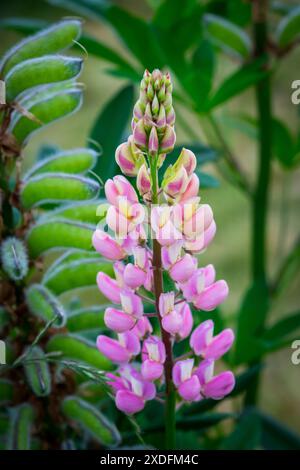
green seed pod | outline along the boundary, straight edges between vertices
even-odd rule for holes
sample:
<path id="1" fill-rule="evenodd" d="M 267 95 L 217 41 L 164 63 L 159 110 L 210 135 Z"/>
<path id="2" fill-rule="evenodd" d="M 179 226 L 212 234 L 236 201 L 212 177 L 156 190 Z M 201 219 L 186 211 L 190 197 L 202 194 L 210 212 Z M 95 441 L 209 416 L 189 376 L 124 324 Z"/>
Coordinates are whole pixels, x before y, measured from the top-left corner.
<path id="1" fill-rule="evenodd" d="M 66 319 L 66 314 L 63 306 L 52 292 L 42 284 L 32 284 L 26 291 L 26 301 L 29 308 L 32 314 L 43 320 L 44 322 L 48 322 L 57 317 L 57 319 L 53 325 L 57 327 L 61 327 L 65 325 Z"/>
<path id="2" fill-rule="evenodd" d="M 7 102 L 11 102 L 21 93 L 25 90 L 44 84 L 55 82 L 60 82 L 72 79 L 78 76 L 82 67 L 82 59 L 62 56 L 46 56 L 38 58 L 30 59 L 20 63 L 11 69 L 7 76 L 5 81 L 6 85 L 6 98 Z"/>
<path id="3" fill-rule="evenodd" d="M 36 257 L 45 252 L 51 249 L 55 249 L 60 247 L 67 248 L 71 247 L 86 250 L 92 250 L 92 244 L 91 242 L 94 226 L 78 222 L 70 221 L 66 219 L 55 219 L 53 218 L 39 223 L 32 227 L 28 234 L 27 240 L 29 252 L 32 257 Z"/>
<path id="4" fill-rule="evenodd" d="M 7 379 L 0 379 L 0 405 L 4 405 L 11 402 L 13 399 L 13 382 Z"/>
<path id="5" fill-rule="evenodd" d="M 49 216 L 62 217 L 68 219 L 75 220 L 91 224 L 95 226 L 106 217 L 106 214 L 110 204 L 104 203 L 103 204 L 103 200 L 94 200 L 96 201 L 81 202 L 69 204 L 66 204 L 52 211 L 48 215 L 47 213 L 43 216 L 43 220 Z"/>
<path id="6" fill-rule="evenodd" d="M 29 404 L 26 403 L 10 409 L 10 421 L 8 437 L 7 442 L 7 450 L 29 450 L 31 441 L 31 431 L 33 423 L 34 417 L 34 408 Z"/>
<path id="7" fill-rule="evenodd" d="M 21 202 L 26 209 L 43 205 L 50 203 L 58 203 L 67 200 L 85 200 L 97 197 L 99 190 L 99 186 L 98 182 L 92 179 L 84 177 L 80 175 L 76 175 L 64 173 L 46 173 L 34 176 L 28 179 L 21 190 Z"/>
<path id="8" fill-rule="evenodd" d="M 106 329 L 104 321 L 104 310 L 105 306 L 90 306 L 92 307 L 81 308 L 77 310 L 72 311 L 68 316 L 67 321 L 67 327 L 70 332 L 80 332 L 85 331 L 96 330 L 99 332 Z"/>
<path id="9" fill-rule="evenodd" d="M 12 133 L 19 143 L 23 143 L 27 139 L 29 135 L 36 131 L 45 125 L 57 120 L 76 111 L 80 107 L 82 100 L 82 90 L 74 85 L 73 88 L 63 92 L 52 93 L 47 97 L 40 101 L 36 102 L 27 108 L 26 107 L 27 112 L 34 116 L 34 119 L 28 117 L 23 115 L 18 111 L 14 111 L 12 114 L 12 120 L 8 130 Z"/>
<path id="10" fill-rule="evenodd" d="M 50 265 L 44 274 L 44 279 L 50 275 L 53 271 L 57 269 L 62 265 L 68 262 L 85 259 L 85 260 L 90 259 L 95 259 L 95 253 L 90 251 L 90 252 L 82 250 L 71 249 L 71 250 L 66 251 L 60 256 L 56 258 L 54 262 Z"/>
<path id="11" fill-rule="evenodd" d="M 6 76 L 10 69 L 21 62 L 31 58 L 38 57 L 48 54 L 53 54 L 72 46 L 75 40 L 77 40 L 81 33 L 81 21 L 77 19 L 71 19 L 62 21 L 31 36 L 26 38 L 8 51 L 3 58 L 0 64 L 0 75 Z"/>
<path id="12" fill-rule="evenodd" d="M 9 237 L 3 241 L 0 248 L 1 254 L 1 261 L 2 267 L 5 272 L 11 280 L 18 281 L 22 279 L 27 275 L 28 271 L 28 260 L 27 251 L 25 246 L 22 241 L 14 237 Z"/>
<path id="13" fill-rule="evenodd" d="M 100 370 L 110 370 L 112 366 L 111 362 L 96 349 L 95 343 L 82 338 L 82 337 L 71 334 L 59 334 L 52 336 L 46 347 L 47 352 L 60 352 L 64 359 L 76 360 L 82 363 L 85 363 Z"/>
<path id="14" fill-rule="evenodd" d="M 44 352 L 39 346 L 35 346 L 28 355 L 24 366 L 25 374 L 28 384 L 33 392 L 36 396 L 41 397 L 49 395 L 51 391 L 51 377 L 49 367 L 46 361 Z"/>
<path id="15" fill-rule="evenodd" d="M 33 175 L 49 172 L 59 172 L 77 174 L 84 173 L 94 167 L 97 158 L 99 154 L 92 149 L 80 148 L 66 151 L 62 151 L 52 154 L 47 158 L 45 158 L 32 167 L 25 177 L 25 179 Z"/>
<path id="16" fill-rule="evenodd" d="M 113 447 L 120 443 L 121 437 L 119 432 L 113 422 L 109 421 L 98 409 L 89 403 L 75 396 L 68 396 L 62 403 L 62 411 L 66 417 L 78 424 L 85 430 L 87 431 L 90 436 L 104 446 L 109 447 Z"/>
<path id="17" fill-rule="evenodd" d="M 43 283 L 57 295 L 59 295 L 69 290 L 90 286 L 94 286 L 98 271 L 102 271 L 109 275 L 113 275 L 113 271 L 112 264 L 102 260 L 98 256 L 91 259 L 83 259 L 67 262 L 60 265 L 55 269 L 51 270 L 50 273 L 46 273 L 43 279 Z"/>

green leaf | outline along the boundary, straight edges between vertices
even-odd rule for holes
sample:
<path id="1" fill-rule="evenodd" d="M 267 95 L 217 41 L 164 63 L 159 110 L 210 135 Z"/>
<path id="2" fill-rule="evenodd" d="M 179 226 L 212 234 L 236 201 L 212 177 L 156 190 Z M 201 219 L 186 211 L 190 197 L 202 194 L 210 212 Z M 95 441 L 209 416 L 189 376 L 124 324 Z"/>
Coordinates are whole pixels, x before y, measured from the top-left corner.
<path id="1" fill-rule="evenodd" d="M 121 143 L 130 117 L 133 104 L 133 86 L 127 86 L 115 95 L 105 106 L 96 119 L 89 137 L 100 144 L 103 150 L 103 153 L 96 166 L 95 171 L 97 173 L 105 180 L 114 176 L 117 172 L 119 168 L 114 157 L 117 146 Z"/>
<path id="2" fill-rule="evenodd" d="M 96 330 L 99 332 L 102 330 L 106 329 L 104 321 L 104 306 L 93 306 L 89 307 L 81 308 L 77 310 L 73 310 L 68 316 L 67 323 L 67 329 L 71 332 L 79 332 L 92 330 Z"/>
<path id="3" fill-rule="evenodd" d="M 300 436 L 278 421 L 272 417 L 258 411 L 261 420 L 262 426 L 262 437 L 261 442 L 264 448 L 268 450 L 300 450 Z"/>
<path id="4" fill-rule="evenodd" d="M 82 67 L 82 59 L 62 56 L 50 56 L 52 55 L 29 59 L 14 66 L 7 75 L 5 82 L 6 82 L 6 98 L 8 102 L 12 101 L 21 93 L 25 90 L 41 85 L 68 80 L 75 78 L 80 74 Z"/>
<path id="5" fill-rule="evenodd" d="M 299 37 L 300 31 L 300 6 L 297 6 L 291 10 L 280 22 L 277 28 L 276 34 L 278 45 L 282 48 L 288 47 L 291 44 Z"/>
<path id="6" fill-rule="evenodd" d="M 210 109 L 214 108 L 220 105 L 244 91 L 248 88 L 258 83 L 261 79 L 265 77 L 268 73 L 263 67 L 265 61 L 264 57 L 256 60 L 249 64 L 244 65 L 239 69 L 224 80 L 209 101 L 209 105 Z"/>
<path id="7" fill-rule="evenodd" d="M 287 169 L 292 168 L 296 151 L 292 136 L 289 130 L 281 120 L 273 118 L 272 123 L 273 149 L 273 151 L 276 157 L 282 166 Z"/>
<path id="8" fill-rule="evenodd" d="M 273 351 L 282 347 L 288 342 L 289 344 L 291 341 L 291 333 L 295 335 L 297 331 L 300 327 L 300 312 L 295 312 L 297 313 L 292 314 L 287 317 L 280 320 L 266 330 L 262 337 L 266 351 Z"/>
<path id="9" fill-rule="evenodd" d="M 10 416 L 10 424 L 8 436 L 7 441 L 7 450 L 30 450 L 31 435 L 31 431 L 33 423 L 34 417 L 34 412 L 33 407 L 29 404 L 25 403 L 9 410 Z"/>
<path id="10" fill-rule="evenodd" d="M 0 404 L 1 406 L 5 405 L 13 400 L 14 385 L 13 382 L 7 379 L 1 378 L 0 381 Z"/>
<path id="11" fill-rule="evenodd" d="M 63 306 L 52 292 L 47 288 L 41 284 L 33 284 L 25 291 L 26 298 L 26 302 L 28 306 L 31 313 L 37 317 L 41 319 L 46 323 L 57 317 L 57 319 L 53 325 L 59 328 L 65 325 L 66 321 L 66 313 Z"/>
<path id="12" fill-rule="evenodd" d="M 71 334 L 59 334 L 51 337 L 47 344 L 46 348 L 47 352 L 59 352 L 62 354 L 62 358 L 77 360 L 95 367 L 101 370 L 109 370 L 112 366 L 110 361 L 97 350 L 95 344 L 79 336 Z"/>
<path id="13" fill-rule="evenodd" d="M 112 264 L 102 260 L 98 256 L 93 259 L 78 260 L 67 262 L 59 266 L 45 275 L 42 282 L 57 295 L 72 289 L 96 285 L 96 277 L 98 272 L 102 271 L 109 275 L 113 275 L 113 271 Z"/>
<path id="14" fill-rule="evenodd" d="M 198 167 L 196 170 L 196 173 L 200 180 L 200 185 L 201 189 L 212 188 L 216 188 L 220 186 L 220 183 L 218 179 L 212 175 L 205 173 L 201 171 L 198 171 Z"/>
<path id="15" fill-rule="evenodd" d="M 23 61 L 33 58 L 42 56 L 46 54 L 51 54 L 56 53 L 73 45 L 74 41 L 77 40 L 81 33 L 81 21 L 77 19 L 67 19 L 45 29 L 32 36 L 27 38 L 20 42 L 6 53 L 1 62 L 0 67 L 1 75 L 5 76 L 11 68 Z"/>
<path id="16" fill-rule="evenodd" d="M 26 378 L 29 385 L 32 391 L 36 396 L 41 397 L 48 396 L 51 392 L 51 377 L 48 363 L 47 363 L 44 352 L 40 347 L 35 346 L 29 353 L 26 358 L 24 365 L 24 369 Z"/>
<path id="17" fill-rule="evenodd" d="M 92 225 L 65 219 L 51 218 L 34 225 L 29 231 L 27 237 L 27 242 L 30 254 L 32 257 L 36 257 L 51 249 L 66 248 L 76 248 L 86 250 L 92 250 L 92 243 L 91 241 L 94 230 L 94 226 Z"/>
<path id="18" fill-rule="evenodd" d="M 248 291 L 242 303 L 238 318 L 238 326 L 236 340 L 235 355 L 234 364 L 239 364 L 252 361 L 260 358 L 264 351 L 263 345 L 261 337 L 263 333 L 263 326 L 269 307 L 269 294 L 267 286 L 261 282 L 256 282 Z"/>
<path id="19" fill-rule="evenodd" d="M 43 89 L 45 97 L 41 100 L 37 92 L 36 99 L 32 99 L 28 107 L 26 105 L 26 101 L 18 103 L 26 109 L 26 115 L 21 114 L 18 109 L 12 113 L 11 122 L 9 130 L 15 137 L 19 143 L 26 142 L 26 139 L 34 132 L 48 124 L 74 112 L 80 107 L 82 100 L 82 92 L 80 88 L 74 84 L 71 88 L 60 91 L 53 88 L 53 85 L 45 85 Z"/>
<path id="20" fill-rule="evenodd" d="M 215 44 L 226 52 L 232 53 L 246 59 L 250 54 L 251 50 L 251 42 L 249 37 L 245 31 L 230 21 L 214 14 L 205 14 L 204 19 L 205 29 L 208 36 L 212 41 Z"/>
<path id="21" fill-rule="evenodd" d="M 82 200 L 86 200 L 96 198 L 99 192 L 99 185 L 96 180 L 79 175 L 64 173 L 45 173 L 33 176 L 26 181 L 21 191 L 21 202 L 26 209 L 33 207 L 42 206 L 49 203 L 58 203 L 71 200 L 77 201 Z"/>
<path id="22" fill-rule="evenodd" d="M 236 414 L 223 412 L 221 413 L 214 413 L 198 414 L 188 417 L 181 418 L 179 417 L 176 422 L 176 427 L 179 429 L 183 429 L 190 430 L 195 429 L 199 431 L 203 429 L 206 429 L 212 426 L 216 426 L 219 423 L 227 419 L 234 418 Z"/>
<path id="23" fill-rule="evenodd" d="M 62 411 L 66 417 L 78 424 L 94 439 L 102 445 L 109 447 L 113 447 L 119 444 L 121 440 L 121 437 L 115 425 L 94 406 L 78 397 L 74 396 L 69 396 L 62 401 Z"/>
<path id="24" fill-rule="evenodd" d="M 52 152 L 32 166 L 25 176 L 25 181 L 29 176 L 49 172 L 59 172 L 75 174 L 79 174 L 84 173 L 93 168 L 99 155 L 98 152 L 91 149 L 83 148 L 74 149 L 65 151 Z"/>
<path id="25" fill-rule="evenodd" d="M 256 448 L 259 446 L 261 438 L 261 423 L 259 417 L 254 410 L 250 410 L 245 412 L 242 416 L 234 430 L 231 434 L 224 439 L 221 445 L 220 449 L 233 450 L 251 450 Z"/>

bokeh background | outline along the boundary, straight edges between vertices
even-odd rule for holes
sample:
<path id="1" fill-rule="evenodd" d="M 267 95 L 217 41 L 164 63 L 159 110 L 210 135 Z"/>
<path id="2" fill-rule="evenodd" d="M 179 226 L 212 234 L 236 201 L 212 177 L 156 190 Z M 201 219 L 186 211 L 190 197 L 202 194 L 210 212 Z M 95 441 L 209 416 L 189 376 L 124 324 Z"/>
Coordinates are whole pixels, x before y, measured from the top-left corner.
<path id="1" fill-rule="evenodd" d="M 217 175 L 220 182 L 219 187 L 212 189 L 204 189 L 201 194 L 203 201 L 209 203 L 213 208 L 218 228 L 217 236 L 208 253 L 202 256 L 203 263 L 212 262 L 216 267 L 219 278 L 226 278 L 230 287 L 230 295 L 223 308 L 229 318 L 238 307 L 242 296 L 250 280 L 250 204 L 243 194 L 223 179 L 214 166 L 210 163 L 204 170 L 211 174 Z M 63 133 L 59 121 L 34 136 L 25 150 L 23 172 L 35 158 L 37 151 L 41 144 L 56 144 L 65 149 L 85 145 L 94 120 L 107 101 L 125 84 L 125 79 L 115 77 L 110 73 L 111 65 L 103 60 L 87 55 L 81 80 L 85 87 L 84 101 L 82 109 L 74 115 L 64 120 Z M 285 172 L 275 163 L 272 170 L 268 250 L 269 270 L 274 274 L 291 246 L 299 229 L 299 209 L 300 197 L 299 184 L 300 170 Z M 278 352 L 268 356 L 262 386 L 260 404 L 263 410 L 278 418 L 296 431 L 300 432 L 300 366 L 293 365 L 291 361 L 292 349 L 288 346 Z M 255 106 L 253 89 L 236 97 L 218 113 L 227 139 L 239 159 L 240 164 L 252 181 L 254 177 L 257 163 L 256 156 L 256 142 L 237 129 L 227 115 L 245 110 L 254 115 Z M 296 131 L 299 125 L 299 116 L 300 106 L 293 105 L 291 101 L 291 84 L 293 80 L 300 79 L 300 46 L 282 60 L 271 84 L 274 92 L 273 111 L 275 115 L 280 115 L 290 128 Z M 12 0 L 1 2 L 1 19 L 12 17 L 28 17 L 46 20 L 51 22 L 70 15 L 69 11 L 53 6 L 42 0 Z M 283 299 L 279 296 L 272 308 L 270 322 L 282 317 L 284 312 L 298 311 L 300 298 L 299 289 L 300 278 L 298 273 L 291 281 Z M 111 47 L 121 52 L 125 58 L 129 55 L 107 24 L 85 19 L 84 29 Z M 127 9 L 146 18 L 151 14 L 146 0 L 129 0 L 117 2 Z M 175 112 L 183 114 L 191 132 L 201 141 L 205 142 L 199 121 L 185 110 L 177 107 Z M 0 55 L 21 36 L 13 31 L 0 30 Z M 233 66 L 232 61 L 223 56 L 218 62 L 217 79 L 221 81 L 231 70 Z M 179 125 L 177 129 L 178 143 L 189 141 L 189 135 Z M 299 2 L 280 2 L 293 5 Z M 96 291 L 89 294 L 97 295 Z"/>

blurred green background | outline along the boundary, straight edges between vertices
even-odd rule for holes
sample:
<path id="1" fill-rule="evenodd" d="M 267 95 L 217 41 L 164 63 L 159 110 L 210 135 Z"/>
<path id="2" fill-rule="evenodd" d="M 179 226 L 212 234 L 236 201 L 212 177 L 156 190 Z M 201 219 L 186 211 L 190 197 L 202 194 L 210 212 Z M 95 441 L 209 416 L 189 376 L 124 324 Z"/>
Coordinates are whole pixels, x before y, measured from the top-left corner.
<path id="1" fill-rule="evenodd" d="M 210 203 L 214 211 L 218 229 L 217 235 L 208 252 L 201 256 L 201 264 L 212 262 L 215 266 L 219 278 L 226 278 L 230 287 L 230 296 L 223 308 L 229 318 L 237 308 L 250 279 L 250 206 L 246 197 L 221 177 L 213 165 L 207 165 L 204 170 L 217 175 L 221 183 L 219 188 L 202 190 L 202 201 Z M 85 87 L 84 103 L 82 109 L 74 115 L 65 119 L 62 133 L 60 122 L 53 124 L 33 137 L 25 150 L 23 172 L 34 159 L 39 145 L 50 143 L 66 148 L 85 145 L 94 120 L 105 103 L 114 95 L 117 90 L 125 85 L 125 81 L 110 74 L 111 65 L 104 61 L 90 56 L 85 58 L 85 66 L 81 79 Z M 275 273 L 284 257 L 288 252 L 299 229 L 299 205 L 300 201 L 299 184 L 300 169 L 289 173 L 283 171 L 274 163 L 272 175 L 271 188 L 268 256 L 271 273 Z M 300 432 L 300 366 L 293 365 L 291 361 L 291 347 L 286 348 L 267 357 L 260 402 L 261 408 Z M 226 137 L 239 159 L 240 164 L 252 181 L 257 163 L 255 142 L 234 128 L 227 114 L 245 111 L 250 114 L 254 113 L 254 91 L 252 90 L 230 101 L 230 105 L 223 106 L 218 114 L 222 122 Z M 272 84 L 274 92 L 273 113 L 279 115 L 293 129 L 297 128 L 300 106 L 293 105 L 291 101 L 291 84 L 293 80 L 300 79 L 299 64 L 300 58 L 300 46 L 281 62 Z M 11 0 L 7 2 L 1 2 L 1 18 L 16 17 L 28 17 L 53 21 L 71 15 L 68 11 L 52 6 L 41 0 Z M 273 306 L 269 322 L 282 318 L 283 312 L 295 311 L 299 306 L 299 288 L 300 276 L 293 279 L 284 298 L 278 298 Z M 128 52 L 121 45 L 108 26 L 92 20 L 85 20 L 83 29 L 128 57 Z M 145 0 L 115 2 L 146 18 L 151 13 Z M 21 36 L 13 32 L 0 30 L 0 55 Z M 193 116 L 177 106 L 176 110 L 177 114 L 184 113 L 185 118 L 193 132 L 200 140 L 204 140 L 199 123 Z M 232 67 L 232 62 L 224 56 L 218 63 L 217 80 L 220 80 L 229 73 Z M 179 125 L 176 130 L 179 144 L 188 141 L 188 137 Z M 94 294 L 99 295 L 95 289 Z"/>

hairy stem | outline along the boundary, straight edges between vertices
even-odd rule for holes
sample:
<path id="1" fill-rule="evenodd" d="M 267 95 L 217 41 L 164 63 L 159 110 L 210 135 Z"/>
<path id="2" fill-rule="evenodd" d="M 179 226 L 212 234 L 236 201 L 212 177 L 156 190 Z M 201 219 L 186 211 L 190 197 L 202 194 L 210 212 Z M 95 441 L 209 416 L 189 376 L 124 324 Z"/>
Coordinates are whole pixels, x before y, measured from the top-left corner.
<path id="1" fill-rule="evenodd" d="M 165 443 L 166 449 L 175 449 L 176 443 L 176 433 L 175 410 L 176 401 L 175 396 L 175 392 L 172 380 L 173 357 L 172 350 L 172 343 L 170 334 L 163 329 L 161 323 L 161 318 L 159 312 L 159 298 L 163 290 L 162 260 L 161 259 L 161 246 L 155 238 L 153 240 L 153 275 L 155 299 L 156 311 L 160 323 L 161 335 L 166 351 L 166 360 L 164 365 L 164 369 L 166 388 L 165 421 Z M 152 202 L 154 205 L 158 203 L 158 185 L 157 162 L 157 158 L 153 158 L 150 162 L 152 186 Z"/>
<path id="2" fill-rule="evenodd" d="M 268 73 L 256 86 L 256 100 L 258 113 L 259 133 L 259 161 L 256 186 L 253 197 L 253 206 L 252 211 L 253 217 L 252 228 L 253 226 L 252 243 L 252 276 L 254 282 L 258 282 L 267 283 L 267 278 L 266 267 L 267 263 L 266 256 L 266 233 L 268 206 L 268 200 L 271 166 L 271 146 L 272 142 L 271 129 L 271 92 L 270 77 Z M 255 0 L 253 3 L 253 23 L 254 31 L 255 57 L 259 57 L 266 56 L 267 52 L 268 35 L 267 26 L 268 0 Z M 245 400 L 247 405 L 254 405 L 257 400 L 260 378 L 258 373 L 256 380 L 252 383 L 247 392 Z M 263 331 L 264 325 L 264 318 L 258 328 Z"/>

